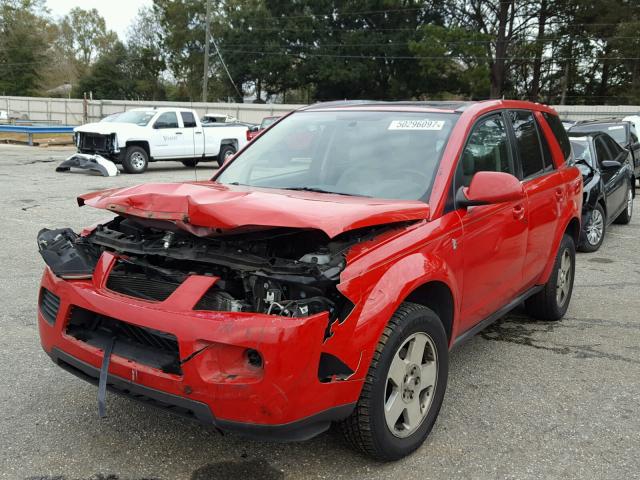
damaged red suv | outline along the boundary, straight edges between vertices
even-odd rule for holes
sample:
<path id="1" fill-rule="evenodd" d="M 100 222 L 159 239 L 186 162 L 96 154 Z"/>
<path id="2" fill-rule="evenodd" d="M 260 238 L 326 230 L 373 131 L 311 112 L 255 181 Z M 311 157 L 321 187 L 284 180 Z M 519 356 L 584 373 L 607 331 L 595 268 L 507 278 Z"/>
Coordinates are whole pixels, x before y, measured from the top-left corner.
<path id="1" fill-rule="evenodd" d="M 404 103 L 346 102 L 314 105 L 288 115 L 225 164 L 211 181 L 143 185 L 82 195 L 77 203 L 111 211 L 115 218 L 77 234 L 70 229 L 42 230 L 37 241 L 46 264 L 39 297 L 39 326 L 43 348 L 56 364 L 98 386 L 98 404 L 104 412 L 105 391 L 113 391 L 232 432 L 271 439 L 304 440 L 338 422 L 353 445 L 379 460 L 400 459 L 420 446 L 434 426 L 446 390 L 449 350 L 522 302 L 534 318 L 557 321 L 566 312 L 572 291 L 582 198 L 581 172 L 571 165 L 571 147 L 555 111 L 542 105 L 516 101 L 489 101 L 476 103 Z"/>

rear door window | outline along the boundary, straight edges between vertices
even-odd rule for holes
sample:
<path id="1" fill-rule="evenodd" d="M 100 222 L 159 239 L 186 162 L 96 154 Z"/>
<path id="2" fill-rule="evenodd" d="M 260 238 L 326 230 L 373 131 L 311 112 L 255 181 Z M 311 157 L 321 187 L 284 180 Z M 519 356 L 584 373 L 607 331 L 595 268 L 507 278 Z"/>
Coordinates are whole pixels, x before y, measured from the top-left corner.
<path id="1" fill-rule="evenodd" d="M 522 168 L 522 175 L 524 179 L 536 176 L 544 172 L 544 161 L 542 155 L 542 151 L 536 125 L 532 111 L 519 110 L 509 111 L 509 117 L 511 120 L 516 142 L 516 147 Z"/>
<path id="2" fill-rule="evenodd" d="M 564 155 L 565 161 L 569 161 L 571 158 L 571 144 L 565 129 L 563 126 L 561 121 L 558 116 L 546 112 L 542 112 L 543 116 L 547 122 L 560 146 L 561 149 Z"/>
<path id="3" fill-rule="evenodd" d="M 195 117 L 192 112 L 180 112 L 183 122 L 184 128 L 193 128 L 197 126 L 196 124 Z"/>

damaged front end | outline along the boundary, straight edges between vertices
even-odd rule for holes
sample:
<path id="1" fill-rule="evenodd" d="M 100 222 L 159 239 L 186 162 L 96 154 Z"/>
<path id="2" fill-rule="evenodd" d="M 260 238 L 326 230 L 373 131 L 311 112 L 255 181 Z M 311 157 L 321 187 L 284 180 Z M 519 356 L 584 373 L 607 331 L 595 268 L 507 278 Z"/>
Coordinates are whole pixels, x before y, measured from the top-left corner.
<path id="1" fill-rule="evenodd" d="M 272 228 L 252 232 L 210 237 L 199 237 L 178 228 L 172 222 L 119 216 L 109 222 L 98 226 L 85 236 L 78 236 L 69 229 L 43 230 L 37 235 L 40 253 L 55 275 L 64 279 L 89 278 L 102 252 L 111 252 L 118 257 L 107 279 L 106 288 L 114 292 L 152 302 L 165 301 L 191 274 L 215 278 L 214 283 L 195 305 L 194 310 L 225 312 L 250 312 L 287 317 L 303 317 L 327 311 L 330 317 L 326 335 L 330 335 L 331 322 L 344 320 L 354 305 L 336 289 L 346 263 L 346 254 L 353 245 L 374 237 L 391 226 L 369 227 L 344 233 L 330 240 L 322 231 L 291 228 Z"/>

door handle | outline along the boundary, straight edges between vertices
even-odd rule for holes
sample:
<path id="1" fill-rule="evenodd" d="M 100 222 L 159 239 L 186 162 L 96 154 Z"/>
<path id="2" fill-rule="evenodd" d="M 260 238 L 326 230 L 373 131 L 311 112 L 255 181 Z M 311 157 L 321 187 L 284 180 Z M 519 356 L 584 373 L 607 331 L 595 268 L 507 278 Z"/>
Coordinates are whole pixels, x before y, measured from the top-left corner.
<path id="1" fill-rule="evenodd" d="M 176 135 L 181 135 L 184 133 L 182 132 L 176 132 Z"/>
<path id="2" fill-rule="evenodd" d="M 193 132 L 197 135 L 202 135 L 202 132 L 201 131 L 200 131 Z"/>
<path id="3" fill-rule="evenodd" d="M 517 205 L 512 209 L 513 215 L 513 217 L 517 220 L 523 220 L 525 216 L 525 210 L 523 206 L 524 205 Z"/>

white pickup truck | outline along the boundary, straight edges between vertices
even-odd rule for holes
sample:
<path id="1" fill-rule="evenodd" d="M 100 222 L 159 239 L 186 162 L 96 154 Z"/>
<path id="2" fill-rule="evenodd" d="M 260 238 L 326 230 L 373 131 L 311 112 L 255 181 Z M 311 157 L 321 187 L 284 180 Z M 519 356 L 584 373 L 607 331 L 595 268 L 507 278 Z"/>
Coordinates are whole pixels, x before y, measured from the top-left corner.
<path id="1" fill-rule="evenodd" d="M 231 124 L 223 124 L 203 126 L 193 110 L 177 108 L 136 108 L 123 113 L 114 121 L 88 124 L 75 128 L 75 143 L 80 154 L 99 155 L 122 165 L 127 173 L 141 173 L 146 170 L 149 162 L 170 160 L 182 162 L 185 166 L 192 167 L 203 161 L 217 161 L 219 165 L 245 145 L 248 141 L 248 129 L 245 125 Z"/>

